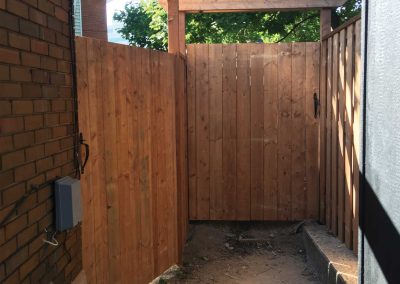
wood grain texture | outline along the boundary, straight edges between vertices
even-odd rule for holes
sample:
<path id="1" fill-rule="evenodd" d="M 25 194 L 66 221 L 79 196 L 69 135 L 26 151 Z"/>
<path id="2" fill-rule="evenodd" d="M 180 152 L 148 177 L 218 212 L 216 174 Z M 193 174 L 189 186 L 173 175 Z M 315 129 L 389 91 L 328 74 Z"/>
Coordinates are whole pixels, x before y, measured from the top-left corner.
<path id="1" fill-rule="evenodd" d="M 327 45 L 327 65 L 326 72 L 321 72 L 321 82 L 326 80 L 326 87 L 321 84 L 321 88 L 326 88 L 326 121 L 321 120 L 321 129 L 326 128 L 325 157 L 320 156 L 320 164 L 321 168 L 325 167 L 325 188 L 326 192 L 325 201 L 325 220 L 329 229 L 345 243 L 347 247 L 357 253 L 358 243 L 359 205 L 359 178 L 360 172 L 359 168 L 360 134 L 360 110 L 361 50 L 361 19 L 355 19 L 346 24 L 341 28 L 324 38 L 322 45 Z M 320 171 L 320 186 L 324 173 Z"/>
<path id="2" fill-rule="evenodd" d="M 204 108 L 208 107 L 210 133 L 197 130 L 194 135 L 189 129 L 189 149 L 197 154 L 189 155 L 189 165 L 205 165 L 198 156 L 201 150 L 209 144 L 210 198 L 210 213 L 209 220 L 303 220 L 308 210 L 311 217 L 318 218 L 318 196 L 318 122 L 313 115 L 313 96 L 319 85 L 319 45 L 315 43 L 296 43 L 294 44 L 252 44 L 208 45 L 208 79 L 204 81 L 206 76 L 199 74 L 197 68 L 194 73 L 190 68 L 199 58 L 198 54 L 203 49 L 202 45 L 188 45 L 188 86 L 198 86 L 194 91 L 193 97 L 202 96 L 207 91 L 209 96 L 208 105 L 200 105 L 198 98 L 195 105 L 188 100 L 188 117 L 199 117 L 199 113 L 207 113 Z M 192 198 L 189 202 L 189 211 L 193 213 L 200 203 L 198 199 Z M 193 220 L 202 220 L 198 211 L 189 217 Z M 190 176 L 197 176 L 201 173 L 194 168 Z M 307 114 L 309 123 L 305 124 Z M 209 89 L 202 90 L 207 84 Z M 206 135 L 199 138 L 195 135 Z M 309 167 L 307 172 L 307 158 Z"/>
<path id="3" fill-rule="evenodd" d="M 90 147 L 91 155 L 85 173 L 82 178 L 84 213 L 83 230 L 83 263 L 89 283 L 147 283 L 171 266 L 182 259 L 181 255 L 185 238 L 188 218 L 187 207 L 187 195 L 178 195 L 178 191 L 184 190 L 184 182 L 177 177 L 185 169 L 186 100 L 178 101 L 185 98 L 185 72 L 183 59 L 170 54 L 125 46 L 87 38 L 78 38 L 76 42 L 77 50 L 79 113 L 82 125 L 81 130 Z"/>

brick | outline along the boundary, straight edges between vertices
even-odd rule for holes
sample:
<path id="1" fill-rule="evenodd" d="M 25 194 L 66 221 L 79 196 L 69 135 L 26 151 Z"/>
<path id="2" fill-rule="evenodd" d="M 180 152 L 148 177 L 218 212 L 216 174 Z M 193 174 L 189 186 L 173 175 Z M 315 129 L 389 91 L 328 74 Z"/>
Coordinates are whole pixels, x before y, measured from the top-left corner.
<path id="1" fill-rule="evenodd" d="M 35 223 L 45 216 L 47 212 L 46 206 L 46 202 L 44 202 L 42 203 L 33 209 L 29 211 L 29 224 L 31 224 Z"/>
<path id="2" fill-rule="evenodd" d="M 70 112 L 66 112 L 64 113 L 60 113 L 60 124 L 72 123 L 73 119 L 72 121 L 72 113 Z"/>
<path id="3" fill-rule="evenodd" d="M 43 247 L 44 243 L 43 242 L 43 238 L 46 237 L 42 234 L 35 239 L 29 243 L 29 254 L 31 255 L 38 251 L 39 249 Z M 40 232 L 45 228 L 38 228 L 39 232 Z"/>
<path id="4" fill-rule="evenodd" d="M 47 42 L 56 43 L 56 38 L 55 31 L 47 28 L 41 27 L 40 32 L 40 38 L 45 41 Z M 49 26 L 51 26 L 50 23 Z"/>
<path id="5" fill-rule="evenodd" d="M 51 27 L 55 32 L 56 30 L 56 34 L 58 33 L 62 33 L 62 22 L 58 19 L 55 17 L 48 16 L 48 23 L 49 27 Z"/>
<path id="6" fill-rule="evenodd" d="M 15 82 L 26 82 L 31 81 L 31 72 L 30 68 L 22 67 L 11 67 L 11 73 L 10 71 L 11 76 L 11 80 Z"/>
<path id="7" fill-rule="evenodd" d="M 0 137 L 0 153 L 8 152 L 9 151 L 13 149 L 13 145 L 12 136 L 2 136 L 4 137 Z"/>
<path id="8" fill-rule="evenodd" d="M 0 65 L 0 80 L 9 80 L 10 78 L 9 66 L 7 65 Z"/>
<path id="9" fill-rule="evenodd" d="M 36 69 L 32 71 L 32 81 L 36 83 L 48 84 L 50 81 L 50 77 L 48 72 L 43 70 L 37 69 Z"/>
<path id="10" fill-rule="evenodd" d="M 44 145 L 36 145 L 26 149 L 25 152 L 26 156 L 26 160 L 29 161 L 36 160 L 44 156 Z"/>
<path id="11" fill-rule="evenodd" d="M 8 45 L 8 38 L 7 34 L 8 34 L 6 30 L 4 29 L 0 29 L 0 44 L 3 45 Z"/>
<path id="12" fill-rule="evenodd" d="M 52 112 L 64 112 L 66 109 L 66 104 L 65 100 L 52 100 L 51 103 L 51 108 Z"/>
<path id="13" fill-rule="evenodd" d="M 37 0 L 23 0 L 24 2 L 33 7 L 37 7 Z"/>
<path id="14" fill-rule="evenodd" d="M 13 113 L 16 114 L 28 114 L 33 113 L 33 102 L 31 101 L 23 100 L 25 101 L 14 100 L 12 105 L 13 107 Z"/>
<path id="15" fill-rule="evenodd" d="M 16 16 L 1 10 L 0 11 L 0 27 L 3 27 L 14 31 L 18 31 L 19 29 L 18 21 L 18 17 Z"/>
<path id="16" fill-rule="evenodd" d="M 23 118 L 21 117 L 11 117 L 9 118 L 0 118 L 0 133 L 1 135 L 11 133 L 21 132 L 23 129 Z"/>
<path id="17" fill-rule="evenodd" d="M 49 54 L 52 58 L 53 57 L 60 59 L 63 59 L 63 49 L 60 47 L 54 45 L 50 45 L 49 48 Z"/>
<path id="18" fill-rule="evenodd" d="M 36 161 L 36 168 L 38 173 L 47 171 L 48 170 L 53 166 L 53 159 L 51 157 L 47 157 L 47 158 Z"/>
<path id="19" fill-rule="evenodd" d="M 24 18 L 28 18 L 28 6 L 20 1 L 21 0 L 7 0 L 7 10 L 12 13 Z"/>
<path id="20" fill-rule="evenodd" d="M 14 170 L 15 174 L 15 178 L 16 182 L 24 181 L 25 180 L 34 176 L 35 172 L 35 164 L 33 163 L 29 163 L 29 164 L 19 167 Z"/>
<path id="21" fill-rule="evenodd" d="M 61 73 L 51 73 L 50 78 L 50 80 L 51 84 L 60 85 L 64 85 L 65 83 L 65 75 Z"/>
<path id="22" fill-rule="evenodd" d="M 56 127 L 52 129 L 53 134 L 52 137 L 54 139 L 61 137 L 67 136 L 67 127 L 65 126 L 58 126 L 60 127 Z"/>
<path id="23" fill-rule="evenodd" d="M 65 149 L 69 148 L 73 146 L 73 137 L 67 137 L 65 138 L 60 140 L 61 149 Z"/>
<path id="24" fill-rule="evenodd" d="M 56 6 L 55 9 L 55 15 L 57 18 L 58 19 L 66 23 L 68 23 L 68 14 L 65 10 L 61 8 Z"/>
<path id="25" fill-rule="evenodd" d="M 54 5 L 47 0 L 38 0 L 38 6 L 39 10 L 40 10 L 47 14 L 54 15 Z"/>
<path id="26" fill-rule="evenodd" d="M 30 41 L 28 37 L 15 33 L 9 33 L 9 42 L 10 46 L 16 48 L 30 51 Z"/>
<path id="27" fill-rule="evenodd" d="M 36 24 L 32 22 L 25 20 L 20 19 L 20 32 L 27 35 L 34 37 L 39 37 L 39 26 Z"/>
<path id="28" fill-rule="evenodd" d="M 32 271 L 39 265 L 39 254 L 35 254 L 26 262 L 22 265 L 21 266 L 19 270 L 20 270 L 20 278 L 23 279 Z"/>
<path id="29" fill-rule="evenodd" d="M 34 132 L 23 132 L 25 133 L 15 134 L 13 139 L 14 141 L 15 150 L 16 149 L 18 149 L 32 145 L 34 142 Z"/>
<path id="30" fill-rule="evenodd" d="M 31 282 L 32 283 L 40 283 L 40 279 L 46 274 L 46 263 L 44 262 L 42 262 L 39 266 L 35 268 L 33 272 L 32 272 L 30 276 Z"/>
<path id="31" fill-rule="evenodd" d="M 5 278 L 6 274 L 5 273 L 5 268 L 4 264 L 0 264 L 0 282 L 2 282 Z M 0 1 L 1 3 L 1 0 Z"/>
<path id="32" fill-rule="evenodd" d="M 29 16 L 30 20 L 38 24 L 43 26 L 47 26 L 47 18 L 46 14 L 42 13 L 42 12 L 32 8 L 29 8 Z"/>
<path id="33" fill-rule="evenodd" d="M 38 53 L 44 55 L 48 55 L 48 43 L 46 43 L 46 42 L 33 39 L 31 41 L 31 48 L 32 52 Z"/>
<path id="34" fill-rule="evenodd" d="M 0 263 L 1 263 L 6 259 L 15 251 L 17 247 L 17 243 L 15 238 L 10 240 L 9 241 L 0 247 L 1 254 L 0 255 Z"/>
<path id="35" fill-rule="evenodd" d="M 4 101 L 0 101 L 0 115 L 5 116 L 11 114 L 11 102 L 6 100 L 2 100 Z"/>
<path id="36" fill-rule="evenodd" d="M 25 124 L 25 128 L 26 130 L 30 130 L 37 129 L 43 127 L 43 116 L 41 115 L 33 115 L 31 116 L 26 116 L 24 119 Z"/>
<path id="37" fill-rule="evenodd" d="M 6 4 L 5 0 L 0 0 L 0 9 L 5 9 L 6 8 Z M 1 277 L 0 280 L 1 282 Z"/>
<path id="38" fill-rule="evenodd" d="M 48 70 L 57 71 L 57 60 L 53 58 L 45 56 L 42 56 L 41 59 L 41 68 Z"/>
<path id="39" fill-rule="evenodd" d="M 42 95 L 42 89 L 40 85 L 34 84 L 23 84 L 22 87 L 22 93 L 23 97 L 41 97 Z"/>
<path id="40" fill-rule="evenodd" d="M 25 162 L 25 154 L 24 150 L 21 150 L 13 152 L 6 154 L 5 153 L 2 157 L 2 170 L 5 170 L 10 169 L 21 164 Z"/>
<path id="41" fill-rule="evenodd" d="M 50 129 L 40 129 L 35 131 L 35 141 L 38 145 L 38 143 L 42 143 L 46 141 L 51 137 L 50 133 Z"/>
<path id="42" fill-rule="evenodd" d="M 25 213 L 36 206 L 37 204 L 37 196 L 36 194 L 32 194 L 28 196 L 20 207 L 19 210 L 19 212 L 20 214 Z"/>
<path id="43" fill-rule="evenodd" d="M 38 202 L 43 202 L 53 196 L 53 190 L 51 186 L 49 186 L 42 189 L 38 192 Z"/>
<path id="44" fill-rule="evenodd" d="M 58 113 L 46 113 L 45 116 L 45 125 L 48 126 L 55 126 L 59 124 L 59 117 L 60 117 Z"/>
<path id="45" fill-rule="evenodd" d="M 54 166 L 58 166 L 64 164 L 69 161 L 68 157 L 67 152 L 63 152 L 61 153 L 60 153 L 54 156 Z"/>
<path id="46" fill-rule="evenodd" d="M 59 95 L 58 88 L 55 86 L 43 86 L 43 97 L 49 98 L 50 97 L 57 97 Z"/>
<path id="47" fill-rule="evenodd" d="M 18 217 L 9 223 L 5 226 L 5 230 L 6 238 L 7 240 L 14 236 L 21 231 L 27 226 L 27 215 L 25 214 Z"/>
<path id="48" fill-rule="evenodd" d="M 16 269 L 27 259 L 28 255 L 28 247 L 23 247 L 23 248 L 19 250 L 9 258 L 6 262 L 6 273 L 9 274 L 10 274 Z"/>
<path id="49" fill-rule="evenodd" d="M 11 275 L 10 275 L 6 278 L 2 284 L 12 284 L 19 283 L 19 273 L 20 272 L 16 271 Z"/>
<path id="50" fill-rule="evenodd" d="M 8 171 L 1 171 L 0 174 L 0 188 L 2 188 L 8 186 L 13 183 L 14 179 L 13 172 L 12 170 Z"/>
<path id="51" fill-rule="evenodd" d="M 0 61 L 1 63 L 20 64 L 19 52 L 18 51 L 0 47 Z"/>
<path id="52" fill-rule="evenodd" d="M 57 44 L 66 48 L 69 48 L 69 39 L 68 37 L 63 35 L 59 33 L 57 33 L 56 36 L 56 42 Z"/>
<path id="53" fill-rule="evenodd" d="M 71 73 L 71 66 L 70 62 L 65 61 L 61 60 L 60 59 L 57 63 L 58 67 L 58 71 L 61 72 L 67 73 Z"/>
<path id="54" fill-rule="evenodd" d="M 5 205 L 9 205 L 15 202 L 22 197 L 25 193 L 25 184 L 23 183 L 16 185 L 9 188 L 3 191 L 3 202 Z"/>
<path id="55" fill-rule="evenodd" d="M 21 52 L 21 57 L 22 65 L 33 67 L 40 68 L 40 57 L 39 55 L 26 52 Z"/>
<path id="56" fill-rule="evenodd" d="M 21 92 L 21 85 L 17 83 L 1 83 L 0 81 L 0 97 L 21 97 L 22 93 Z"/>
<path id="57" fill-rule="evenodd" d="M 17 243 L 18 247 L 21 247 L 28 243 L 28 242 L 36 237 L 37 233 L 37 226 L 38 225 L 34 224 L 20 232 L 17 237 Z"/>
<path id="58" fill-rule="evenodd" d="M 52 169 L 47 172 L 46 173 L 46 179 L 52 179 L 58 176 L 61 176 L 62 174 L 62 168 L 54 168 L 56 169 Z"/>
<path id="59" fill-rule="evenodd" d="M 49 101 L 47 100 L 35 100 L 34 103 L 34 111 L 37 112 L 45 112 L 49 111 Z"/>
<path id="60" fill-rule="evenodd" d="M 45 155 L 51 155 L 60 151 L 60 143 L 58 140 L 56 141 L 49 142 L 45 144 Z"/>

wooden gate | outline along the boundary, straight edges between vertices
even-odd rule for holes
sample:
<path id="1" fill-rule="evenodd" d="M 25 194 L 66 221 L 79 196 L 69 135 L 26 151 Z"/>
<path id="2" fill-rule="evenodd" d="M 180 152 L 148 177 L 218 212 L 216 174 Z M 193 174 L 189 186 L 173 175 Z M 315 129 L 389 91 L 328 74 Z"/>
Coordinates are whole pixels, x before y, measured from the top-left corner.
<path id="1" fill-rule="evenodd" d="M 307 218 L 318 218 L 319 210 L 318 171 L 318 121 L 314 113 L 314 94 L 318 96 L 319 84 L 319 43 L 291 43 L 289 44 L 271 44 L 191 45 L 187 46 L 188 136 L 189 182 L 189 214 L 191 220 L 301 220 Z"/>
<path id="2" fill-rule="evenodd" d="M 185 76 L 185 68 L 183 59 L 169 54 L 110 43 L 89 38 L 76 38 L 79 111 L 79 125 L 84 138 L 90 147 L 90 158 L 81 179 L 82 185 L 84 216 L 82 227 L 83 257 L 83 267 L 90 283 L 147 283 L 172 265 L 179 262 L 185 237 L 187 218 L 186 205 L 185 170 L 186 121 L 184 88 Z"/>

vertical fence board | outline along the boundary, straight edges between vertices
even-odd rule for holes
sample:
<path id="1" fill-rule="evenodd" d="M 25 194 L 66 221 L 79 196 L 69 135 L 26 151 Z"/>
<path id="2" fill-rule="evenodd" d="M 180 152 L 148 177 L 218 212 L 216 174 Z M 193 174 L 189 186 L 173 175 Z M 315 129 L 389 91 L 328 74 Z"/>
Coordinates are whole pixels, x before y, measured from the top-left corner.
<path id="1" fill-rule="evenodd" d="M 304 178 L 306 175 L 306 130 L 305 125 L 306 119 L 305 115 L 306 103 L 306 88 L 305 84 L 306 80 L 306 43 L 293 43 L 292 48 L 292 79 L 291 83 L 292 93 L 292 108 L 291 113 L 293 129 L 291 156 L 291 193 L 292 197 L 291 208 L 292 219 L 299 220 L 304 219 L 305 217 L 307 186 Z"/>
<path id="2" fill-rule="evenodd" d="M 333 38 L 333 54 L 332 61 L 333 59 L 332 76 L 332 119 L 331 123 L 332 131 L 332 159 L 331 168 L 332 172 L 331 177 L 331 182 L 332 196 L 331 200 L 332 210 L 331 227 L 333 232 L 337 235 L 338 227 L 338 212 L 337 208 L 338 202 L 338 167 L 337 169 L 338 161 L 338 97 L 338 76 L 339 68 L 338 64 L 339 56 L 339 35 L 335 34 Z"/>
<path id="3" fill-rule="evenodd" d="M 209 128 L 209 99 L 208 88 L 209 84 L 208 73 L 209 70 L 208 65 L 208 44 L 200 44 L 196 51 L 196 132 L 196 138 L 197 172 L 197 218 L 200 220 L 206 220 L 209 218 L 210 206 L 210 176 L 209 159 L 210 155 Z"/>
<path id="4" fill-rule="evenodd" d="M 250 106 L 250 50 L 248 44 L 237 44 L 237 77 L 242 79 L 237 80 L 237 220 L 249 220 L 251 215 L 250 186 L 250 173 L 251 169 L 250 162 L 250 141 L 251 137 L 250 116 L 251 111 Z"/>
<path id="5" fill-rule="evenodd" d="M 187 86 L 188 108 L 188 162 L 189 184 L 189 215 L 190 219 L 197 219 L 197 196 L 196 179 L 197 181 L 196 172 L 197 157 L 196 152 L 196 49 L 194 45 L 188 45 L 187 50 Z"/>
<path id="6" fill-rule="evenodd" d="M 263 220 L 263 216 L 264 210 L 263 205 L 264 201 L 263 178 L 264 171 L 263 164 L 264 157 L 263 152 L 264 145 L 263 140 L 264 133 L 263 129 L 264 119 L 264 97 L 263 86 L 264 56 L 264 45 L 256 44 L 250 44 L 250 76 L 251 80 L 250 89 L 250 97 L 251 111 L 250 115 L 251 141 L 250 145 L 251 151 L 251 171 L 250 175 L 251 179 L 251 220 Z"/>
<path id="7" fill-rule="evenodd" d="M 209 77 L 210 119 L 210 219 L 221 217 L 222 191 L 221 192 L 222 185 L 222 180 L 223 176 L 222 171 L 222 155 L 223 151 L 222 146 L 223 126 L 222 121 L 222 45 L 218 44 L 209 45 L 209 55 L 208 59 L 209 65 Z"/>
<path id="8" fill-rule="evenodd" d="M 361 19 L 354 19 L 334 33 L 323 39 L 322 46 L 327 45 L 327 72 L 321 71 L 321 83 L 326 79 L 326 121 L 321 120 L 321 129 L 326 128 L 326 157 L 319 156 L 321 168 L 325 163 L 325 184 L 326 196 L 324 205 L 326 209 L 325 220 L 329 229 L 351 249 L 357 254 L 359 217 L 358 210 L 359 169 L 360 129 L 360 109 L 359 102 L 360 98 L 361 60 L 360 56 L 361 48 Z M 319 179 L 323 179 L 324 174 L 321 170 Z M 321 85 L 321 93 L 325 86 Z M 321 144 L 321 149 L 325 146 Z M 323 222 L 323 218 L 319 220 Z"/>
<path id="9" fill-rule="evenodd" d="M 291 107 L 292 94 L 291 91 L 291 67 L 291 60 L 292 48 L 291 44 L 280 44 L 278 54 L 278 95 L 279 115 L 278 138 L 278 184 L 279 188 L 278 195 L 278 220 L 287 220 L 290 218 L 291 202 L 291 148 L 292 130 Z"/>
<path id="10" fill-rule="evenodd" d="M 319 173 L 320 171 L 319 180 L 319 219 L 324 224 L 326 220 L 326 151 L 327 143 L 326 129 L 327 101 L 327 63 L 328 59 L 327 48 L 327 41 L 322 41 L 321 44 L 320 71 L 320 92 L 319 96 L 320 100 L 320 112 L 319 116 L 320 118 L 319 129 L 320 133 L 319 140 Z"/>
<path id="11" fill-rule="evenodd" d="M 319 200 L 318 179 L 318 175 L 314 174 L 318 172 L 318 119 L 315 115 L 314 104 L 314 96 L 317 96 L 319 89 L 319 71 L 320 49 L 319 45 L 315 43 L 307 43 L 306 46 L 306 104 L 306 160 L 307 192 L 307 218 L 317 219 L 319 214 Z"/>
<path id="12" fill-rule="evenodd" d="M 277 220 L 278 216 L 278 182 L 278 120 L 279 118 L 278 105 L 278 50 L 277 45 L 266 45 L 264 48 L 264 220 Z"/>
<path id="13" fill-rule="evenodd" d="M 236 175 L 236 140 L 237 136 L 236 121 L 236 45 L 223 45 L 223 188 L 224 188 L 222 196 L 223 200 L 222 208 L 222 219 L 230 220 L 235 219 L 236 207 L 236 186 L 237 182 Z"/>

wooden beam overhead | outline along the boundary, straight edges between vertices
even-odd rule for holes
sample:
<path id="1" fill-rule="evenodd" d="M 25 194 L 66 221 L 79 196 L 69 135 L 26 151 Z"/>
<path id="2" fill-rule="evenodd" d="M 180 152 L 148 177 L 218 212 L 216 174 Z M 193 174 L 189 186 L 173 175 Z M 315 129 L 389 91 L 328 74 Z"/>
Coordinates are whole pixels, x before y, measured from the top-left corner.
<path id="1" fill-rule="evenodd" d="M 179 0 L 179 11 L 189 13 L 205 13 L 236 12 L 245 12 L 268 11 L 278 11 L 297 10 L 312 9 L 333 8 L 341 6 L 348 0 Z M 160 3 L 166 10 L 167 6 L 166 4 L 167 0 L 159 0 Z"/>

